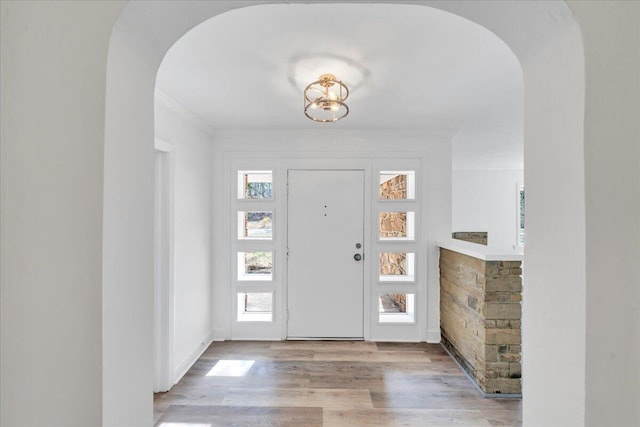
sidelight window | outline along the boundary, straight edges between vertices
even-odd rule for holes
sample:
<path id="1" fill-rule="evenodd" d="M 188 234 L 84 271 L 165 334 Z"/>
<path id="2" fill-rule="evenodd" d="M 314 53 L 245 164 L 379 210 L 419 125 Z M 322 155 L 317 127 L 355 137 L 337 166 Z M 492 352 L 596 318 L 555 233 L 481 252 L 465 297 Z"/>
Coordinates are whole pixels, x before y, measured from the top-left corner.
<path id="1" fill-rule="evenodd" d="M 383 252 L 379 254 L 378 264 L 379 262 L 379 281 L 384 282 L 407 282 L 414 281 L 415 275 L 415 257 L 414 253 L 400 252 Z"/>
<path id="2" fill-rule="evenodd" d="M 273 294 L 269 292 L 239 292 L 237 295 L 237 305 L 238 309 L 237 316 L 237 321 L 257 321 L 268 322 L 272 321 L 273 315 Z"/>
<path id="3" fill-rule="evenodd" d="M 414 212 L 379 212 L 379 240 L 414 240 L 415 220 L 415 216 Z"/>
<path id="4" fill-rule="evenodd" d="M 379 196 L 380 200 L 415 200 L 415 171 L 380 171 L 379 180 Z"/>
<path id="5" fill-rule="evenodd" d="M 249 240 L 271 240 L 273 237 L 273 212 L 269 211 L 239 211 L 237 217 L 238 235 L 238 239 Z"/>
<path id="6" fill-rule="evenodd" d="M 379 311 L 379 323 L 413 323 L 415 320 L 415 295 L 406 293 L 385 293 L 379 295 L 378 305 Z"/>
<path id="7" fill-rule="evenodd" d="M 254 252 L 238 252 L 237 258 L 238 266 L 238 281 L 271 281 L 273 277 L 273 252 L 265 251 L 258 251 Z"/>
<path id="8" fill-rule="evenodd" d="M 273 172 L 268 170 L 256 171 L 238 171 L 238 199 L 273 199 Z"/>

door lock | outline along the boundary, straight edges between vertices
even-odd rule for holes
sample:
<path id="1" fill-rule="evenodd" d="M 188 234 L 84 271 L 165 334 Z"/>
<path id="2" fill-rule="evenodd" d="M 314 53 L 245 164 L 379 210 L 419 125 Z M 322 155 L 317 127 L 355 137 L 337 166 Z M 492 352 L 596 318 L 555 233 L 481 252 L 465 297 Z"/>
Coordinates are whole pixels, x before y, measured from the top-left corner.
<path id="1" fill-rule="evenodd" d="M 362 259 L 362 255 L 358 253 L 357 252 L 354 256 L 354 260 L 359 261 Z"/>

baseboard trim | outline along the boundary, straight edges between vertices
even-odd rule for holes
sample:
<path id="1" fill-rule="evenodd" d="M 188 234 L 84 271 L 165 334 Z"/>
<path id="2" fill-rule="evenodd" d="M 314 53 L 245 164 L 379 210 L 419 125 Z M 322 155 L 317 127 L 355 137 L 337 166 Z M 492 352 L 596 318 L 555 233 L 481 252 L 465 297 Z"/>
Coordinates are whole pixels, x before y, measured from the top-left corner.
<path id="1" fill-rule="evenodd" d="M 201 344 L 199 345 L 186 356 L 174 370 L 174 378 L 173 382 L 175 386 L 182 378 L 194 364 L 206 350 L 210 346 L 213 341 L 213 331 L 211 331 L 201 340 Z"/>
<path id="2" fill-rule="evenodd" d="M 226 336 L 225 331 L 224 329 L 213 329 L 211 333 L 212 341 L 221 342 L 219 341 L 224 341 L 228 339 Z"/>
<path id="3" fill-rule="evenodd" d="M 440 329 L 436 329 L 438 330 L 429 330 L 427 331 L 427 335 L 426 342 L 428 343 L 437 344 L 441 342 L 441 333 Z"/>

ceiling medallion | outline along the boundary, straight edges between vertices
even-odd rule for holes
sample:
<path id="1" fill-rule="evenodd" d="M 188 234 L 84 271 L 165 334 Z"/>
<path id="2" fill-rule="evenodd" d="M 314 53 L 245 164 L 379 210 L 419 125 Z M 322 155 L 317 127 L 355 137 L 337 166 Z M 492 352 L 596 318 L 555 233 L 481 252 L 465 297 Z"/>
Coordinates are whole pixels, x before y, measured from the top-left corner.
<path id="1" fill-rule="evenodd" d="M 335 122 L 347 116 L 349 112 L 349 108 L 345 102 L 349 94 L 349 90 L 343 82 L 338 80 L 331 74 L 322 74 L 318 80 L 308 85 L 304 91 L 304 114 L 310 119 L 317 122 L 326 123 L 330 123 Z"/>

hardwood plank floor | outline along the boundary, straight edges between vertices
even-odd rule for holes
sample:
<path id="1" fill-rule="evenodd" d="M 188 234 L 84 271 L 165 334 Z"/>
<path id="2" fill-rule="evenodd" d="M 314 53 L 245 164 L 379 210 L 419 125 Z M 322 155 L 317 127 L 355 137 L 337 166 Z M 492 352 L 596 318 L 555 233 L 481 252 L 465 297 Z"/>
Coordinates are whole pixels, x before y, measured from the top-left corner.
<path id="1" fill-rule="evenodd" d="M 230 341 L 213 343 L 179 383 L 169 392 L 154 395 L 156 427 L 280 426 L 350 426 L 414 426 L 517 427 L 521 425 L 521 405 L 518 399 L 484 399 L 440 345 L 419 343 L 384 343 L 341 341 L 310 341 L 248 342 Z"/>

